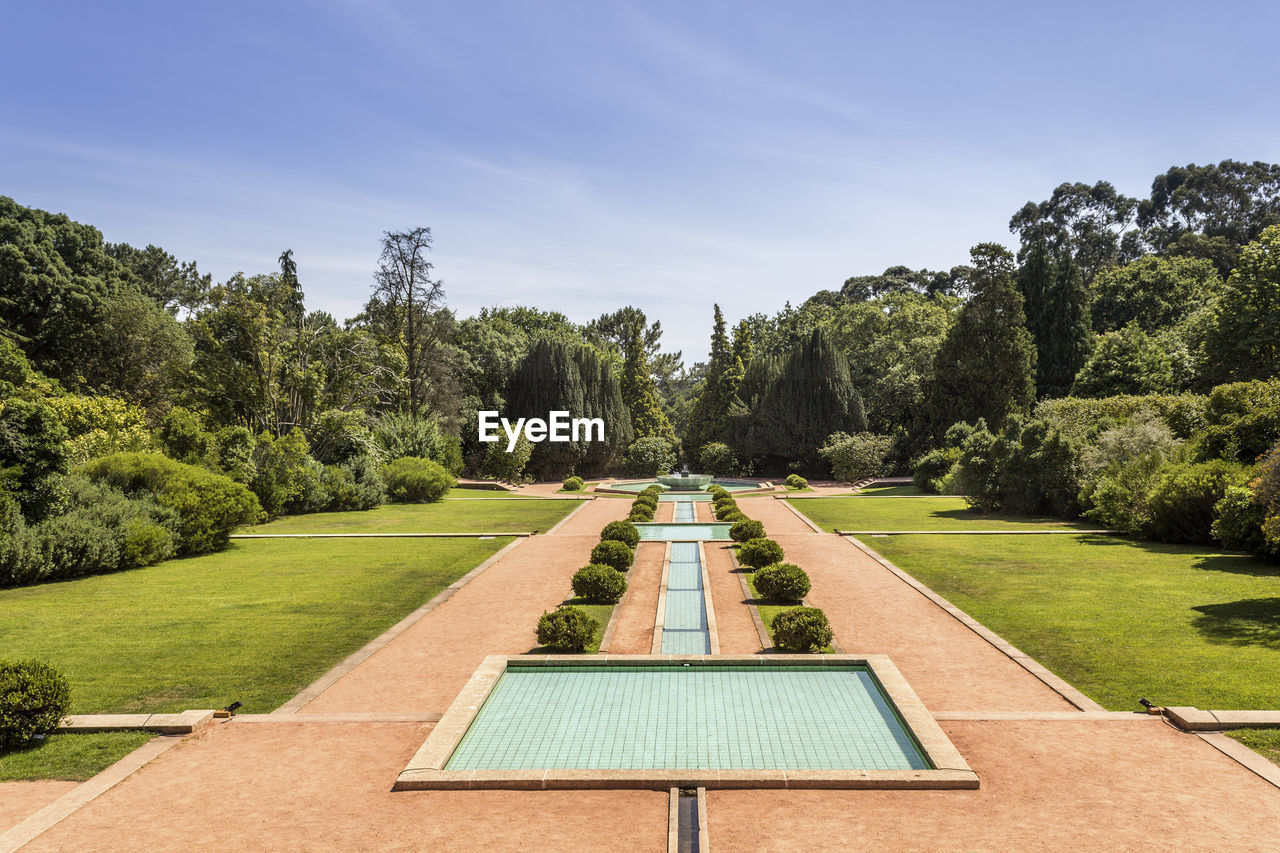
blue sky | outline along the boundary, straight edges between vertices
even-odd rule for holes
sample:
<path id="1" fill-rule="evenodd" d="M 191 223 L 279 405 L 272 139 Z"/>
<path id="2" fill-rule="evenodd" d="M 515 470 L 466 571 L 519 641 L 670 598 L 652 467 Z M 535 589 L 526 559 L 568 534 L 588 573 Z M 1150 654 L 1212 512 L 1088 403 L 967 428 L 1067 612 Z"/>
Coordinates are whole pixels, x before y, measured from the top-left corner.
<path id="1" fill-rule="evenodd" d="M 293 248 L 310 306 L 350 317 L 367 297 L 381 232 L 429 224 L 436 237 L 434 263 L 460 316 L 494 304 L 537 304 L 583 321 L 629 303 L 664 323 L 667 347 L 704 357 L 713 301 L 733 320 L 895 264 L 944 269 L 966 260 L 968 247 L 983 240 L 1009 241 L 1007 218 L 1026 201 L 1043 199 L 1062 181 L 1108 179 L 1129 195 L 1145 195 L 1153 176 L 1175 164 L 1233 159 L 1280 161 L 1280 91 L 1273 43 L 1280 12 L 1275 4 L 769 3 L 737 2 L 550 2 L 26 3 L 7 7 L 0 96 L 0 194 L 98 226 L 109 240 L 157 244 L 222 279 L 236 271 L 269 272 L 282 249 Z"/>

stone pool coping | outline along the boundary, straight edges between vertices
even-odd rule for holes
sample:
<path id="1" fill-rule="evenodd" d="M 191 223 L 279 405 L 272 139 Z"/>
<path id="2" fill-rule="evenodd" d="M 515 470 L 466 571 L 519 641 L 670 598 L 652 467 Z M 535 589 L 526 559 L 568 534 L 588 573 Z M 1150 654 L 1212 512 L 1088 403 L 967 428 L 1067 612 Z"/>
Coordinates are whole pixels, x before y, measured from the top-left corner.
<path id="1" fill-rule="evenodd" d="M 980 780 L 886 654 L 805 655 L 596 655 L 488 655 L 391 787 L 393 791 L 479 789 L 643 789 L 666 790 L 672 787 L 724 789 L 760 788 L 893 789 L 978 789 Z M 601 666 L 624 663 L 672 664 L 683 663 L 808 666 L 826 664 L 865 666 L 870 670 L 934 769 L 909 770 L 615 769 L 448 770 L 444 768 L 504 671 L 512 660 L 523 667 L 576 665 Z"/>

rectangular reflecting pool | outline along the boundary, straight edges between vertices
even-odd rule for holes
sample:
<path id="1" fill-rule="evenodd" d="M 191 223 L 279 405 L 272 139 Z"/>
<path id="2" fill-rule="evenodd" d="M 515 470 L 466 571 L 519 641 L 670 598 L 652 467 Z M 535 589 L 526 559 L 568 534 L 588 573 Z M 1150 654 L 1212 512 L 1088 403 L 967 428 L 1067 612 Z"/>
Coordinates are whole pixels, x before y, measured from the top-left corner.
<path id="1" fill-rule="evenodd" d="M 977 778 L 884 656 L 792 656 L 695 656 L 685 659 L 669 656 L 554 656 L 543 658 L 489 657 L 398 779 L 396 789 L 474 787 L 662 787 L 672 784 L 724 787 L 977 787 Z"/>
<path id="2" fill-rule="evenodd" d="M 670 541 L 706 541 L 729 540 L 730 524 L 713 522 L 711 523 L 639 523 L 635 525 L 639 532 L 641 541 L 651 540 Z"/>

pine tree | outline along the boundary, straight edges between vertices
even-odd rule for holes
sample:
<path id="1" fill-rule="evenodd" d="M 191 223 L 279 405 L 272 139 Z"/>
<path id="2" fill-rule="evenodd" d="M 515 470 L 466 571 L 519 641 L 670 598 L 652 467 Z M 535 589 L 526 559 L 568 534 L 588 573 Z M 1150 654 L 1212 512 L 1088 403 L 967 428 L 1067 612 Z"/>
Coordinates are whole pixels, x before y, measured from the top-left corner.
<path id="1" fill-rule="evenodd" d="M 971 249 L 973 268 L 971 287 L 973 294 L 960 311 L 954 326 L 949 330 L 935 358 L 934 374 L 925 416 L 935 437 L 940 437 L 950 425 L 962 421 L 972 423 L 983 417 L 993 429 L 1000 429 L 1010 414 L 1027 414 L 1035 398 L 1036 347 L 1027 328 L 1022 296 L 1014 282 L 1012 255 L 1003 247 L 989 242 Z"/>
<path id="2" fill-rule="evenodd" d="M 714 307 L 714 322 L 706 380 L 691 413 L 684 443 L 685 451 L 695 459 L 698 451 L 704 444 L 722 440 L 728 426 L 729 411 L 737 385 L 741 380 L 744 369 L 735 356 L 728 336 L 722 312 L 717 303 Z"/>

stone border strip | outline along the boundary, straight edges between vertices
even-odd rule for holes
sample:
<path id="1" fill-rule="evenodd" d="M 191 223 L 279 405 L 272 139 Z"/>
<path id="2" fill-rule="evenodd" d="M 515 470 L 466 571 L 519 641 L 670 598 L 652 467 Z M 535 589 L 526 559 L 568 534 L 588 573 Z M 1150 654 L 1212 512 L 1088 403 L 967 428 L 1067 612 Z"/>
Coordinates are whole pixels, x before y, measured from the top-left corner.
<path id="1" fill-rule="evenodd" d="M 1244 745 L 1221 733 L 1207 733 L 1195 732 L 1195 736 L 1274 786 L 1280 789 L 1280 767 Z"/>
<path id="2" fill-rule="evenodd" d="M 402 714 L 384 713 L 356 713 L 317 714 L 299 713 L 288 716 L 276 716 L 272 714 L 239 714 L 226 721 L 230 723 L 257 724 L 263 723 L 276 724 L 304 723 L 436 723 L 442 718 L 442 713 L 434 712 Z"/>
<path id="3" fill-rule="evenodd" d="M 676 787 L 698 788 L 979 789 L 979 779 L 887 655 L 764 655 L 488 655 L 394 783 L 392 791 L 419 790 L 505 789 L 520 790 L 571 789 L 616 789 L 661 790 Z M 841 664 L 867 666 L 934 770 L 906 770 L 618 769 L 609 770 L 559 769 L 449 771 L 444 768 L 489 695 L 511 662 L 523 667 L 568 665 L 606 666 L 612 663 L 692 663 L 744 665 L 778 664 L 794 666 Z"/>
<path id="4" fill-rule="evenodd" d="M 665 549 L 658 597 L 650 653 L 654 655 L 661 654 L 662 641 L 665 619 L 665 609 L 669 578 L 669 571 L 672 541 L 666 541 Z"/>
<path id="5" fill-rule="evenodd" d="M 532 532 L 470 532 L 448 533 L 407 533 L 305 533 L 283 534 L 233 534 L 229 538 L 238 540 L 261 539 L 343 538 L 494 538 L 510 536 L 520 538 L 525 538 L 536 535 Z"/>
<path id="6" fill-rule="evenodd" d="M 1203 710 L 1188 706 L 1177 706 L 1164 709 L 1171 721 L 1186 731 L 1220 731 L 1230 729 L 1259 728 L 1271 728 L 1280 727 L 1280 711 L 1270 710 Z"/>
<path id="7" fill-rule="evenodd" d="M 160 736 L 148 742 L 30 816 L 15 826 L 0 834 L 0 853 L 14 853 L 52 827 L 129 777 L 164 752 L 182 742 L 183 738 L 176 736 Z"/>
<path id="8" fill-rule="evenodd" d="M 697 809 L 699 825 L 698 842 L 699 853 L 708 853 L 710 849 L 706 788 L 701 786 L 696 789 L 697 799 Z"/>
<path id="9" fill-rule="evenodd" d="M 790 503 L 790 500 L 784 496 L 774 495 L 775 499 L 780 501 L 801 520 L 816 533 L 825 534 L 827 531 L 817 525 Z"/>
<path id="10" fill-rule="evenodd" d="M 927 535 L 1110 535 L 1115 536 L 1124 535 L 1124 531 L 1099 529 L 1089 529 L 1083 530 L 1067 529 L 1016 530 L 867 530 L 851 531 L 837 530 L 835 534 L 846 537 L 859 535 L 868 536 Z"/>
<path id="11" fill-rule="evenodd" d="M 717 625 L 710 585 L 708 566 L 703 541 L 697 542 L 700 565 L 704 610 L 707 625 L 710 653 L 714 655 L 720 654 L 720 648 Z"/>
<path id="12" fill-rule="evenodd" d="M 1088 697 L 1061 678 L 990 630 L 916 579 L 852 536 L 845 536 L 844 539 L 860 550 L 968 628 L 1081 711 L 1107 711 L 1104 707 Z"/>
<path id="13" fill-rule="evenodd" d="M 188 710 L 180 713 L 72 715 L 64 718 L 56 729 L 60 733 L 86 733 L 128 730 L 139 730 L 165 735 L 191 734 L 209 725 L 214 719 L 214 710 Z"/>
<path id="14" fill-rule="evenodd" d="M 397 637 L 445 602 L 472 580 L 497 562 L 522 542 L 522 538 L 516 538 L 456 581 L 430 600 L 362 647 L 351 654 L 322 676 L 271 713 L 274 717 L 286 717 L 292 715 Z"/>
<path id="15" fill-rule="evenodd" d="M 670 787 L 669 792 L 669 802 L 667 848 L 668 853 L 679 853 L 679 804 L 680 792 L 678 787 Z"/>
<path id="16" fill-rule="evenodd" d="M 547 536 L 556 532 L 571 519 L 593 501 L 597 499 L 593 496 L 580 500 L 579 505 L 558 522 L 545 532 Z"/>

